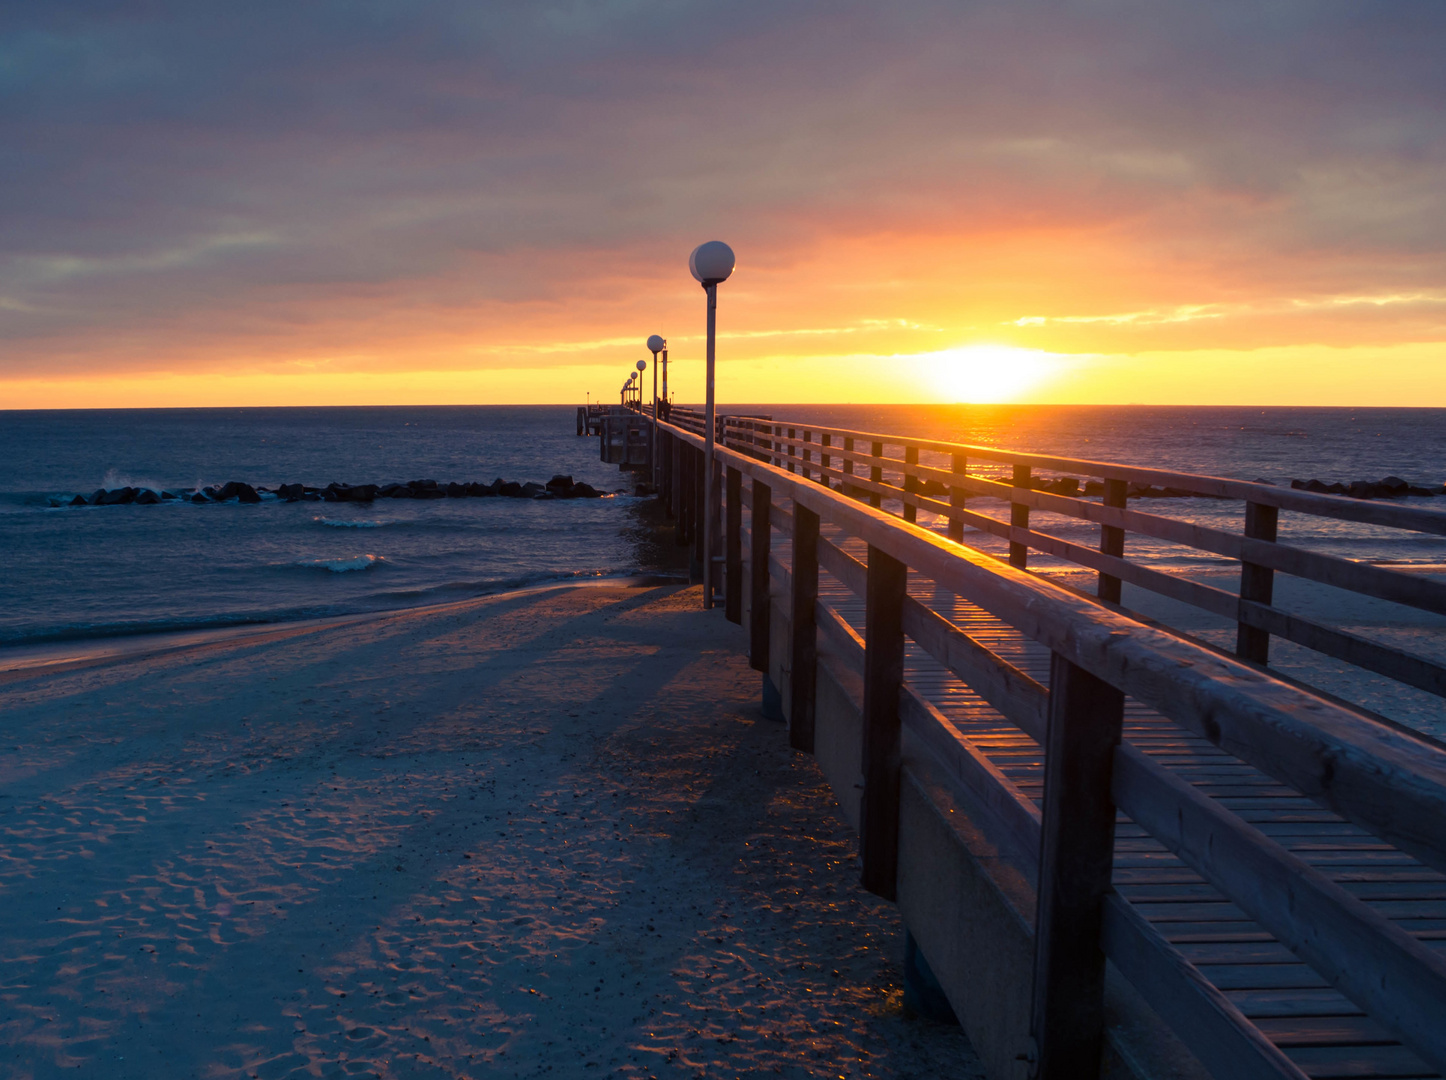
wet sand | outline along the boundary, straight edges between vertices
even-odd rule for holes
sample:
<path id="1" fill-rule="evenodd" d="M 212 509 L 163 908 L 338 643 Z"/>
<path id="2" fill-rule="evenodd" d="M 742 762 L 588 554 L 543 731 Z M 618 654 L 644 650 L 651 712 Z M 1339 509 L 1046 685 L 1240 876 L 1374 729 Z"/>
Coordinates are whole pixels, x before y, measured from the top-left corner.
<path id="1" fill-rule="evenodd" d="M 899 972 L 903 935 L 894 909 L 858 889 L 855 845 L 811 759 L 790 753 L 780 726 L 761 719 L 739 629 L 699 609 L 696 588 L 558 588 L 227 639 L 59 671 L 33 669 L 0 685 L 0 1074 L 19 1077 L 866 1076 L 979 1076 L 976 1062 L 959 1030 L 902 1016 Z"/>

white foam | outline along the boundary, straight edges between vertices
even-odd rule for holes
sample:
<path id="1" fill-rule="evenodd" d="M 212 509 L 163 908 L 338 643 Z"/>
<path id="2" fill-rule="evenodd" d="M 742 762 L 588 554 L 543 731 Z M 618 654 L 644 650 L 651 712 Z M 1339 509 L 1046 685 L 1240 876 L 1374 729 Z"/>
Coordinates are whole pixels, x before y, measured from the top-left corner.
<path id="1" fill-rule="evenodd" d="M 358 520 L 335 519 L 324 517 L 314 517 L 314 521 L 325 526 L 339 528 L 379 528 L 385 526 L 388 522 L 377 520 Z"/>
<path id="2" fill-rule="evenodd" d="M 312 568 L 325 569 L 335 573 L 340 573 L 359 570 L 365 570 L 385 560 L 382 556 L 371 554 L 360 554 L 352 556 L 300 561 L 294 565 Z"/>

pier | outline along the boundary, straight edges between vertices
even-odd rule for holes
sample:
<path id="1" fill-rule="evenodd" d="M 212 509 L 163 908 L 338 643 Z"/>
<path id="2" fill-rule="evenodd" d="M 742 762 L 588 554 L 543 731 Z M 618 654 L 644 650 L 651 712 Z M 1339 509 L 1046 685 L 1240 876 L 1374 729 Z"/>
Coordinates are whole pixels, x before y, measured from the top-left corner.
<path id="1" fill-rule="evenodd" d="M 1272 642 L 1285 642 L 1434 701 L 1446 691 L 1446 672 L 1435 658 L 1392 647 L 1276 602 L 1283 587 L 1300 583 L 1446 615 L 1446 586 L 1432 578 L 1330 556 L 1283 540 L 1281 514 L 1344 520 L 1446 536 L 1443 512 L 1220 478 L 744 417 L 718 417 L 713 549 L 704 545 L 703 417 L 677 407 L 657 429 L 651 476 L 696 564 L 718 567 L 713 604 L 747 631 L 748 662 L 762 675 L 764 709 L 785 722 L 790 746 L 815 757 L 860 842 L 862 884 L 897 905 L 905 925 L 906 974 L 914 1000 L 958 1019 L 993 1078 L 1188 1075 L 1261 1078 L 1441 1076 L 1446 1061 L 1446 746 L 1271 666 Z M 1129 559 L 1132 533 L 1235 561 L 1235 588 L 1160 572 Z M 1132 508 L 1131 499 L 1154 494 L 1234 500 L 1244 507 L 1239 534 Z M 1234 627 L 1230 643 L 1143 613 L 1153 599 Z M 1043 553 L 1093 573 L 1093 589 L 1033 573 L 1031 553 Z M 1068 518 L 1098 525 L 1097 547 L 1060 539 L 1049 527 Z M 1009 545 L 998 556 L 978 549 L 982 536 Z"/>

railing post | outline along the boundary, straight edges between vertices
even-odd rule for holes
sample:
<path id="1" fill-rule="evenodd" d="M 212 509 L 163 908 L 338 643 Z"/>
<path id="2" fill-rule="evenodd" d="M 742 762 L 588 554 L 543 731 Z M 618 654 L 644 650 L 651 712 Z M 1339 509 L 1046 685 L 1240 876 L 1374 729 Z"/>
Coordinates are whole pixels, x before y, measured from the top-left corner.
<path id="1" fill-rule="evenodd" d="M 741 471 L 730 465 L 726 470 L 725 551 L 725 618 L 732 623 L 742 625 L 742 588 L 741 526 L 742 522 Z"/>
<path id="2" fill-rule="evenodd" d="M 1037 1055 L 1035 1076 L 1042 1080 L 1081 1080 L 1098 1076 L 1102 1049 L 1105 958 L 1101 945 L 1103 906 L 1111 885 L 1116 810 L 1111 795 L 1112 761 L 1121 737 L 1124 694 L 1055 653 L 1051 660 L 1049 711 L 1046 746 L 1031 1029 Z"/>
<path id="3" fill-rule="evenodd" d="M 787 437 L 788 441 L 787 450 L 787 470 L 791 473 L 797 473 L 795 460 L 796 454 L 794 442 L 796 438 L 796 429 L 791 427 L 787 429 Z"/>
<path id="4" fill-rule="evenodd" d="M 1242 599 L 1271 605 L 1273 598 L 1273 569 L 1244 561 L 1242 565 L 1240 595 Z M 1245 511 L 1244 533 L 1247 538 L 1276 542 L 1279 510 L 1275 507 L 1247 501 Z M 1242 621 L 1238 623 L 1236 652 L 1241 658 L 1261 664 L 1268 662 L 1270 632 Z"/>
<path id="5" fill-rule="evenodd" d="M 950 540 L 963 543 L 963 522 L 951 519 L 948 524 L 947 534 Z M 950 506 L 956 508 L 964 508 L 966 504 L 966 493 L 962 488 L 950 487 Z M 967 470 L 967 460 L 965 454 L 952 454 L 951 471 L 956 474 L 965 474 Z"/>
<path id="6" fill-rule="evenodd" d="M 832 457 L 827 451 L 831 446 L 831 434 L 826 432 L 821 434 L 820 469 L 819 482 L 826 487 L 832 489 L 832 483 L 827 473 L 831 466 Z"/>
<path id="7" fill-rule="evenodd" d="M 792 618 L 790 744 L 796 750 L 813 753 L 817 659 L 816 602 L 818 594 L 818 557 L 819 515 L 795 501 L 793 513 L 792 584 L 791 611 Z"/>
<path id="8" fill-rule="evenodd" d="M 750 567 L 750 605 L 749 649 L 750 667 L 768 676 L 771 626 L 769 561 L 771 554 L 771 488 L 754 477 L 751 484 Z"/>
<path id="9" fill-rule="evenodd" d="M 907 581 L 907 566 L 870 544 L 867 560 L 862 760 L 864 779 L 861 813 L 860 844 L 863 887 L 892 902 L 896 897 L 900 779 L 900 696 L 903 674 L 904 644 L 902 617 Z"/>
<path id="10" fill-rule="evenodd" d="M 844 476 L 850 476 L 854 474 L 854 462 L 851 456 L 846 456 L 843 465 Z M 841 484 L 842 493 L 847 497 L 855 497 L 857 490 L 845 480 Z M 854 450 L 854 438 L 845 436 L 844 443 L 844 450 L 846 455 L 851 455 Z"/>
<path id="11" fill-rule="evenodd" d="M 908 496 L 917 492 L 919 486 L 916 477 L 909 470 L 909 465 L 917 466 L 919 458 L 918 448 L 914 446 L 905 446 L 905 471 L 903 483 L 905 494 L 903 510 L 903 517 L 906 522 L 917 522 L 917 508 L 908 501 Z"/>
<path id="12" fill-rule="evenodd" d="M 1012 526 L 1028 529 L 1030 517 L 1030 507 L 1017 501 L 1011 501 L 1010 514 L 1010 522 Z M 1023 570 L 1027 566 L 1028 544 L 1011 541 L 1009 547 L 1009 563 Z M 1027 465 L 1014 465 L 1013 470 L 1013 488 L 1030 490 L 1031 467 Z"/>
<path id="13" fill-rule="evenodd" d="M 804 429 L 802 439 L 803 444 L 802 451 L 802 461 L 801 474 L 804 480 L 809 480 L 811 477 L 811 448 L 812 442 L 810 429 Z"/>
<path id="14" fill-rule="evenodd" d="M 883 480 L 883 474 L 882 465 L 873 465 L 870 470 L 870 479 L 875 483 L 881 484 Z M 875 441 L 871 446 L 871 456 L 875 458 L 881 458 L 883 454 L 883 444 Z M 875 508 L 881 508 L 882 494 L 874 491 L 870 496 L 870 504 Z"/>
<path id="15" fill-rule="evenodd" d="M 1102 525 L 1099 551 L 1103 554 L 1119 557 L 1124 553 L 1125 529 Z M 1107 478 L 1104 482 L 1103 505 L 1122 509 L 1127 507 L 1127 481 Z M 1122 583 L 1119 577 L 1100 572 L 1098 580 L 1097 596 L 1103 600 L 1114 603 L 1120 603 L 1122 592 Z"/>

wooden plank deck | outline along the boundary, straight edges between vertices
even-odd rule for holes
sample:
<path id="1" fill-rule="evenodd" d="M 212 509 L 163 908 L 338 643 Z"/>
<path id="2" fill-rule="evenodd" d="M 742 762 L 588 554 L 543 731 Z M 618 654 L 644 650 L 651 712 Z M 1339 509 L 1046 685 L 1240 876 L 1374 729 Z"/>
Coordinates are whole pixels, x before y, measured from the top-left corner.
<path id="1" fill-rule="evenodd" d="M 1288 949 L 1127 817 L 1121 816 L 1117 828 L 1113 881 L 1116 889 L 1310 1077 L 1360 1080 L 1440 1076 Z M 1127 699 L 1124 738 L 1423 941 L 1446 952 L 1446 877 L 1135 701 Z M 1043 749 L 911 641 L 905 657 L 905 680 L 981 748 L 988 758 L 1038 804 L 1043 786 Z M 910 594 L 1043 684 L 1049 681 L 1050 652 L 979 608 L 942 591 L 910 573 Z M 820 574 L 819 597 L 862 633 L 865 603 L 826 571 Z M 859 559 L 864 546 L 825 527 L 825 535 Z M 775 544 L 774 552 L 787 564 L 787 544 Z"/>

